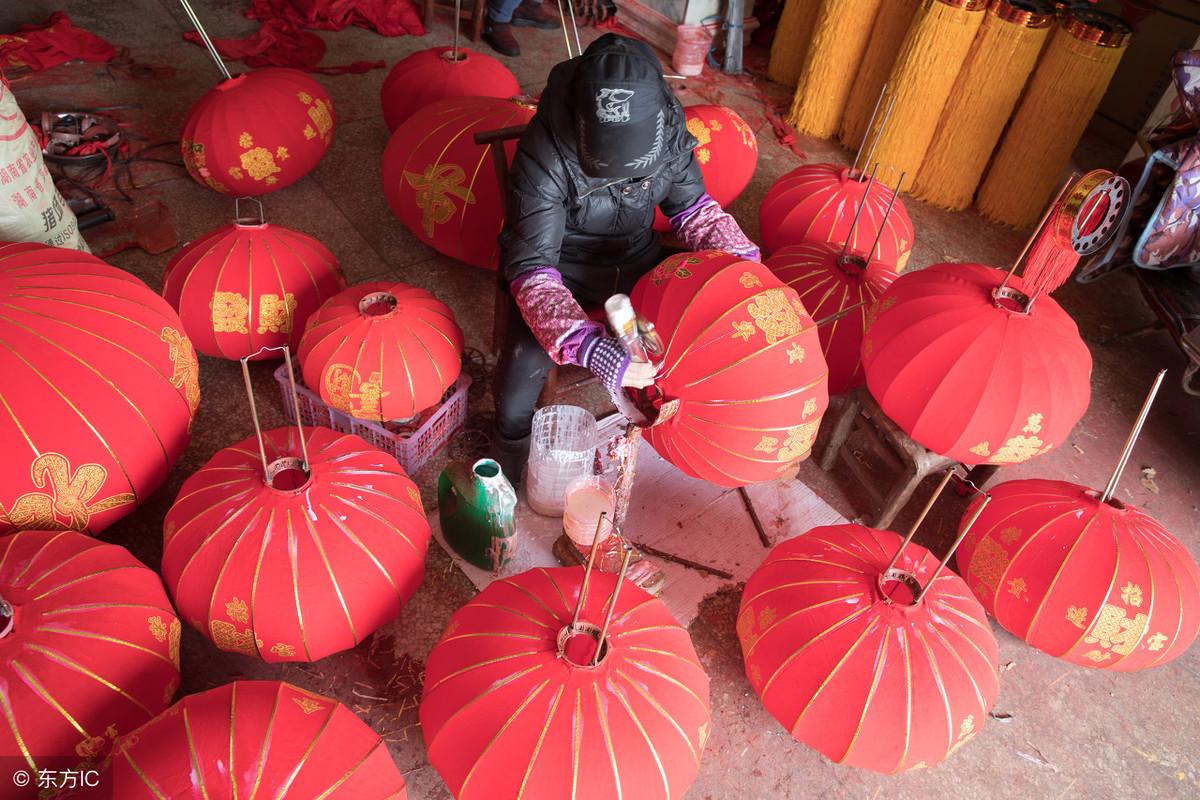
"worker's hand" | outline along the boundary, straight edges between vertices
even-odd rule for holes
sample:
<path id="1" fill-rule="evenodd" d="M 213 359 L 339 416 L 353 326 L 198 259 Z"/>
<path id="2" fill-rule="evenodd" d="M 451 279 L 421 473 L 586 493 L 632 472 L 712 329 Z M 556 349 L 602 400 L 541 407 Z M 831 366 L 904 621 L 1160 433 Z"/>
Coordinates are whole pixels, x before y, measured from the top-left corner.
<path id="1" fill-rule="evenodd" d="M 622 387 L 646 388 L 654 383 L 654 367 L 649 364 L 632 362 L 628 354 L 617 339 L 610 337 L 600 337 L 581 348 L 581 364 L 595 375 L 614 397 L 620 393 Z"/>
<path id="2" fill-rule="evenodd" d="M 654 385 L 656 369 L 651 363 L 630 361 L 621 380 L 621 386 L 629 388 L 647 388 Z"/>

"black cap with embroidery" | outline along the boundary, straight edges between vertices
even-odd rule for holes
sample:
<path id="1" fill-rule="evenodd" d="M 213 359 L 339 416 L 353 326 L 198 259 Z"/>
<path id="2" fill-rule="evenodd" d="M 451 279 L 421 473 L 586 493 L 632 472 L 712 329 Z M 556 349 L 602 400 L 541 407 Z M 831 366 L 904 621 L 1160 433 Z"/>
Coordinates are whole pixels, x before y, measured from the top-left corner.
<path id="1" fill-rule="evenodd" d="M 578 153 L 584 172 L 593 178 L 641 177 L 654 173 L 666 154 L 666 86 L 658 60 L 645 43 L 614 34 L 606 34 L 592 43 L 579 59 L 573 78 Z"/>

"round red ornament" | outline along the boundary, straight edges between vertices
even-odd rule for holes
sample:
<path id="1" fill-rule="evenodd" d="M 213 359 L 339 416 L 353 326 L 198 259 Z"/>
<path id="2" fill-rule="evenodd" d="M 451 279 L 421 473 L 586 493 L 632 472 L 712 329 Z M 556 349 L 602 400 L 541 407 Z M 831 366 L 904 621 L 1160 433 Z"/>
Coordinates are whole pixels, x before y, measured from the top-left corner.
<path id="1" fill-rule="evenodd" d="M 762 265 L 717 250 L 671 256 L 637 282 L 632 298 L 634 309 L 654 325 L 666 344 L 652 400 L 658 411 L 657 421 L 644 431 L 647 439 L 659 454 L 688 475 L 729 487 L 775 479 L 809 454 L 828 401 L 827 369 L 813 322 L 796 294 Z"/>
<path id="2" fill-rule="evenodd" d="M 381 167 L 384 189 L 390 209 L 418 239 L 447 256 L 481 268 L 496 269 L 498 258 L 497 238 L 504 223 L 504 195 L 501 191 L 488 147 L 474 144 L 474 134 L 527 123 L 534 113 L 534 107 L 524 100 L 486 97 L 458 97 L 437 101 L 419 111 L 396 129 L 385 150 Z M 513 140 L 505 144 L 506 155 L 511 162 L 517 142 Z"/>
<path id="3" fill-rule="evenodd" d="M 437 404 L 459 376 L 464 339 L 451 310 L 423 289 L 396 282 L 373 282 L 352 286 L 329 300 L 309 321 L 299 352 L 305 384 L 318 390 L 325 403 L 354 417 L 381 422 L 409 419 Z"/>
<path id="4" fill-rule="evenodd" d="M 590 666 L 617 577 L 593 571 L 579 618 L 584 632 L 570 631 L 585 571 L 581 568 L 536 569 L 494 582 L 456 612 L 427 660 L 420 718 L 429 759 L 458 800 L 497 800 L 517 797 L 604 800 L 620 797 L 654 800 L 681 798 L 695 778 L 710 728 L 709 682 L 687 634 L 661 602 L 628 582 L 621 587 L 598 664 Z"/>
<path id="5" fill-rule="evenodd" d="M 1044 652 L 1082 666 L 1125 671 L 1159 666 L 1181 655 L 1195 639 L 1200 628 L 1200 570 L 1184 545 L 1166 531 L 1158 521 L 1140 509 L 1117 500 L 1101 503 L 1098 492 L 1067 482 L 1034 479 L 1006 482 L 988 490 L 993 498 L 963 542 L 958 558 L 966 581 L 989 612 L 1011 633 Z"/>
<path id="6" fill-rule="evenodd" d="M 198 100 L 185 118 L 181 134 L 181 150 L 187 171 L 198 183 L 219 192 L 237 196 L 257 196 L 288 186 L 309 173 L 321 159 L 332 142 L 335 117 L 329 95 L 317 81 L 297 69 L 268 66 L 222 81 Z"/>
<path id="7" fill-rule="evenodd" d="M 446 46 L 430 48 L 418 51 L 397 62 L 389 72 L 382 85 L 381 96 L 384 118 L 389 130 L 394 131 L 413 114 L 441 99 L 474 96 L 492 97 L 504 99 L 520 94 L 520 86 L 510 70 L 494 57 L 462 47 L 457 49 L 458 59 L 454 58 L 454 48 Z"/>
<path id="8" fill-rule="evenodd" d="M 984 724 L 999 692 L 998 647 L 982 608 L 961 578 L 944 568 L 927 588 L 919 603 L 912 604 L 919 586 L 925 586 L 940 562 L 925 549 L 910 543 L 895 565 L 906 574 L 904 582 L 882 578 L 902 538 L 895 533 L 851 524 L 818 527 L 776 546 L 746 584 L 736 625 L 749 681 L 768 711 L 796 738 L 836 762 L 888 774 L 935 765 L 975 736 Z"/>
<path id="9" fill-rule="evenodd" d="M 1061 445 L 1088 407 L 1092 358 L 1071 317 L 1049 296 L 1040 297 L 1027 314 L 1012 297 L 994 297 L 1006 273 L 974 263 L 945 263 L 899 276 L 873 307 L 862 353 L 868 388 L 883 411 L 916 441 L 935 452 L 968 464 L 1009 464 L 1021 462 Z M 1023 283 L 1015 276 L 1009 279 L 1008 289 L 1020 293 Z"/>
<path id="10" fill-rule="evenodd" d="M 914 242 L 914 231 L 903 202 L 897 198 L 889 214 L 893 191 L 884 184 L 870 181 L 860 172 L 836 164 L 806 164 L 780 177 L 769 190 L 760 207 L 760 232 L 763 248 L 770 254 L 783 247 L 808 241 L 825 241 L 840 248 L 849 241 L 849 251 L 865 256 L 878 234 L 879 242 L 875 257 L 885 265 L 900 273 L 906 265 Z M 865 205 L 855 225 L 856 213 L 865 200 Z"/>
<path id="11" fill-rule="evenodd" d="M 269 472 L 265 478 L 258 442 L 252 437 L 223 450 L 184 483 L 165 520 L 162 574 L 182 617 L 224 650 L 257 656 L 266 661 L 312 661 L 359 644 L 369 634 L 398 615 L 422 580 L 430 530 L 417 488 L 393 458 L 354 436 L 322 428 L 303 428 L 308 455 L 307 468 L 296 427 L 271 430 L 262 435 Z"/>
<path id="12" fill-rule="evenodd" d="M 40 769 L 103 760 L 117 735 L 129 732 L 168 706 L 179 684 L 179 654 L 181 627 L 157 575 L 122 548 L 70 531 L 24 531 L 0 538 L 0 595 L 13 611 L 0 617 L 0 697 L 7 723 L 0 727 L 0 756 L 35 773 Z"/>
<path id="13" fill-rule="evenodd" d="M 829 370 L 829 392 L 838 396 L 866 382 L 861 363 L 862 340 L 866 331 L 868 311 L 877 299 L 896 278 L 896 272 L 877 259 L 868 262 L 860 256 L 841 253 L 841 248 L 822 242 L 810 242 L 780 248 L 765 263 L 779 279 L 795 291 L 818 324 L 817 332 Z"/>
<path id="14" fill-rule="evenodd" d="M 279 352 L 262 352 L 262 348 L 297 347 L 307 319 L 323 302 L 346 286 L 337 260 L 318 240 L 290 229 L 263 222 L 247 224 L 239 221 L 220 227 L 185 245 L 170 261 L 164 279 L 163 296 L 179 312 L 186 331 L 198 351 L 209 356 L 232 359 L 248 357 L 254 360 L 278 358 Z"/>
<path id="15" fill-rule="evenodd" d="M 405 783 L 380 736 L 336 700 L 277 681 L 239 681 L 186 697 L 144 726 L 120 739 L 110 772 L 100 778 L 120 800 L 204 800 L 208 798 L 273 798 L 280 800 L 406 800 Z"/>
<path id="16" fill-rule="evenodd" d="M 6 306 L 0 318 L 0 371 L 5 377 L 0 422 L 0 535 L 19 529 L 100 531 L 126 514 L 158 488 L 189 441 L 189 430 L 200 400 L 196 355 L 173 308 L 136 278 L 85 253 L 28 243 L 0 243 L 0 291 Z"/>

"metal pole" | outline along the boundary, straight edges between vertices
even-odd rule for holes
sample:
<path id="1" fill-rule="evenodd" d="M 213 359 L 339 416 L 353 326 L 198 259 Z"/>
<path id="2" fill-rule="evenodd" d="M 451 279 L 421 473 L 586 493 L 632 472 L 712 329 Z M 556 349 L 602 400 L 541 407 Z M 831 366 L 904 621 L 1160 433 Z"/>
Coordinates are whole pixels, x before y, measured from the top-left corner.
<path id="1" fill-rule="evenodd" d="M 1044 213 L 1002 282 L 998 288 L 1004 289 L 1012 276 L 1013 276 L 1023 260 L 1029 252 L 1051 216 L 1070 188 L 1079 177 L 1079 173 L 1072 173 L 1071 177 L 1065 182 L 1053 200 L 1046 209 Z"/>
<path id="2" fill-rule="evenodd" d="M 927 592 L 958 548 L 961 543 L 992 499 L 991 494 L 985 494 L 980 504 L 958 535 L 956 539 L 936 568 L 930 578 L 926 581 L 913 601 L 914 605 L 919 604 Z"/>
<path id="3" fill-rule="evenodd" d="M 582 55 L 583 50 L 576 22 L 576 18 L 574 10 L 574 0 L 565 0 L 569 14 L 572 28 L 574 34 L 576 50 L 576 55 Z"/>
<path id="4" fill-rule="evenodd" d="M 867 301 L 864 300 L 847 307 L 818 321 L 814 322 L 813 328 L 819 328 L 837 321 L 847 316 L 856 310 L 866 305 Z"/>
<path id="5" fill-rule="evenodd" d="M 726 18 L 725 43 L 725 53 L 723 61 L 723 71 L 727 74 L 734 75 L 741 74 L 743 70 L 743 49 L 745 5 L 744 0 L 729 0 Z"/>
<path id="6" fill-rule="evenodd" d="M 289 345 L 283 345 L 283 349 L 289 380 L 290 391 L 296 415 L 296 422 L 305 470 L 309 469 L 310 464 L 303 425 L 300 415 L 300 410 L 297 387 L 290 349 Z"/>
<path id="7" fill-rule="evenodd" d="M 870 165 L 873 155 L 887 128 L 896 99 L 895 95 L 891 95 L 883 119 L 868 151 L 867 156 L 864 162 L 864 172 L 866 167 Z"/>
<path id="8" fill-rule="evenodd" d="M 856 210 L 845 242 L 841 251 L 840 258 L 845 258 L 850 242 L 853 238 L 861 214 L 867 203 L 869 196 L 879 165 L 877 163 L 870 176 L 867 186 L 865 190 L 863 199 Z"/>
<path id="9" fill-rule="evenodd" d="M 595 666 L 598 662 L 614 613 L 621 587 L 624 581 L 631 556 L 633 551 L 629 545 L 625 544 L 623 558 L 619 574 L 612 594 L 604 623 L 599 635 L 596 649 L 591 662 L 591 666 Z"/>
<path id="10" fill-rule="evenodd" d="M 261 429 L 255 398 L 248 366 L 248 357 L 240 358 L 246 392 L 248 398 L 256 435 L 258 441 L 264 477 L 266 481 L 269 471 L 264 439 Z M 297 419 L 299 416 L 299 410 L 297 406 Z"/>
<path id="11" fill-rule="evenodd" d="M 851 174 L 855 171 L 868 139 L 871 135 L 877 116 L 888 88 L 886 82 L 882 88 L 869 120 L 867 130 L 864 134 L 851 165 Z"/>
<path id="12" fill-rule="evenodd" d="M 188 0 L 179 0 L 180 3 L 188 17 L 214 61 L 226 80 L 231 79 L 231 75 L 212 41 L 205 30 L 191 6 Z"/>
<path id="13" fill-rule="evenodd" d="M 909 545 L 935 503 L 942 493 L 954 473 L 954 467 L 947 470 L 942 479 L 913 524 L 883 573 L 886 575 L 895 565 L 905 548 Z"/>
<path id="14" fill-rule="evenodd" d="M 597 526 L 588 558 L 577 604 L 571 625 L 573 631 L 577 626 L 581 612 L 586 599 L 586 594 L 590 578 L 599 546 L 599 537 L 607 512 L 601 512 L 598 518 Z"/>
<path id="15" fill-rule="evenodd" d="M 1163 369 L 1158 373 L 1146 397 L 1135 423 L 1128 436 L 1121 454 L 1113 473 L 1103 493 L 1100 498 L 1101 502 L 1108 502 L 1114 494 L 1116 487 L 1125 468 L 1146 420 L 1151 407 L 1160 388 L 1167 371 Z"/>
<path id="16" fill-rule="evenodd" d="M 903 171 L 898 180 L 884 215 L 879 224 L 877 235 L 867 256 L 867 265 L 873 259 L 874 253 L 878 245 L 883 233 L 884 227 L 896 202 L 907 173 Z M 866 198 L 864 198 L 864 203 L 866 202 Z"/>
<path id="17" fill-rule="evenodd" d="M 454 23 L 454 28 L 452 50 L 452 57 L 454 62 L 457 63 L 459 59 L 459 50 L 458 46 L 461 20 L 461 0 L 455 0 Z"/>
<path id="18" fill-rule="evenodd" d="M 560 16 L 560 24 L 563 33 L 567 51 L 567 59 L 573 58 L 572 47 L 568 30 L 567 25 L 566 15 L 564 11 L 563 4 L 564 0 L 556 0 L 557 6 Z M 574 0 L 565 0 L 569 4 Z"/>

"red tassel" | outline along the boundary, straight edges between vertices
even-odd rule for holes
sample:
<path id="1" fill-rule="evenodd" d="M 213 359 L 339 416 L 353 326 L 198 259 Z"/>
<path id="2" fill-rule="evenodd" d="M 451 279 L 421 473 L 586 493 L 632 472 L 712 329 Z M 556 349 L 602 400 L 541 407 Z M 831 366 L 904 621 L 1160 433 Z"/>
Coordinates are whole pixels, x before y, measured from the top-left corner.
<path id="1" fill-rule="evenodd" d="M 1076 253 L 1069 238 L 1063 236 L 1052 221 L 1041 232 L 1030 249 L 1023 271 L 1023 281 L 1026 293 L 1032 300 L 1044 293 L 1053 292 L 1068 280 L 1078 263 L 1080 257 Z"/>

